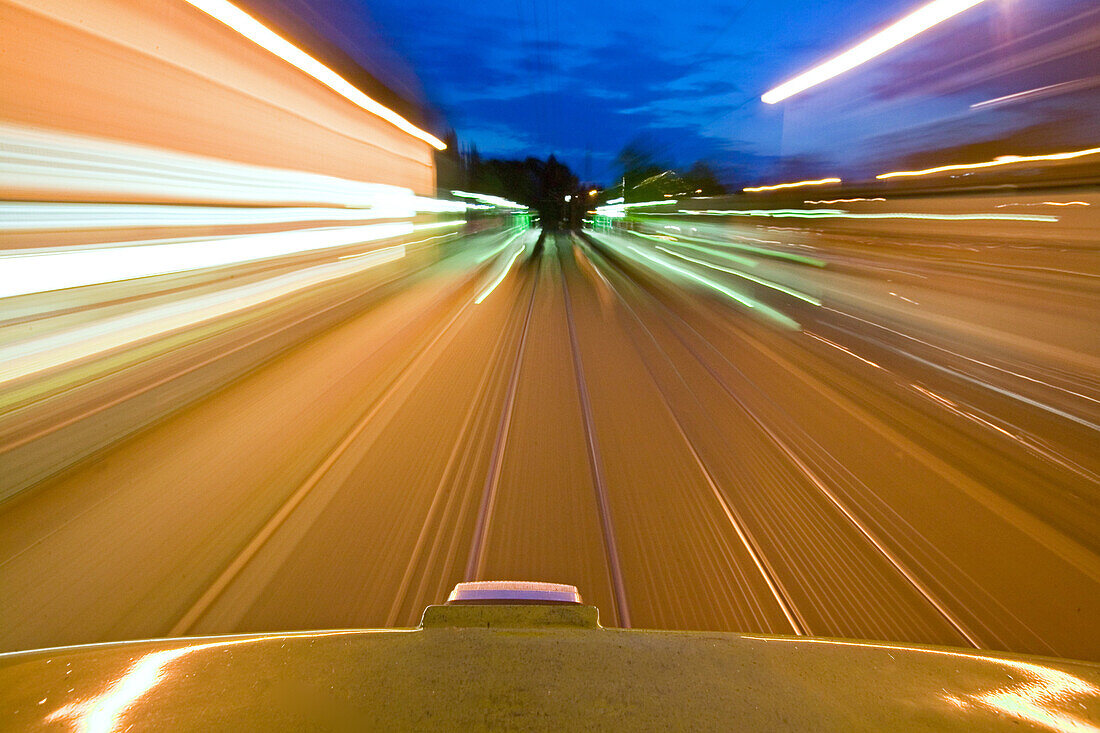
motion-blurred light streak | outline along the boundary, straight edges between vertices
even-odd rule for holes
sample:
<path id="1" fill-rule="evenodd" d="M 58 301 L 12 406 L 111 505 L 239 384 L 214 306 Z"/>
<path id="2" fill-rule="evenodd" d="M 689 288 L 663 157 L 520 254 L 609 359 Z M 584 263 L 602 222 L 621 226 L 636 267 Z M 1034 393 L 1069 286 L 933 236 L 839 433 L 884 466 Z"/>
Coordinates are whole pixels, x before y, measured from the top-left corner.
<path id="1" fill-rule="evenodd" d="M 990 213 L 960 214 L 946 214 L 905 212 L 889 213 L 863 213 L 846 212 L 839 214 L 827 214 L 824 218 L 867 219 L 908 219 L 938 221 L 1009 221 L 1054 223 L 1059 221 L 1058 217 L 1046 215 L 1013 215 Z"/>
<path id="2" fill-rule="evenodd" d="M 995 205 L 995 208 L 1003 208 L 1021 206 L 1091 206 L 1090 203 L 1082 201 L 1070 201 L 1066 202 L 1044 201 L 1045 202 L 1023 203 L 1008 203 Z"/>
<path id="3" fill-rule="evenodd" d="M 719 271 L 734 275 L 758 284 L 781 292 L 816 306 L 821 306 L 821 301 L 813 297 L 777 283 L 729 268 L 687 256 L 658 245 L 656 249 L 681 259 Z"/>
<path id="4" fill-rule="evenodd" d="M 405 248 L 406 250 L 415 246 L 443 239 L 452 239 L 460 235 L 457 232 L 433 236 L 409 242 L 404 242 L 400 246 Z M 367 258 L 371 257 L 380 250 L 372 250 L 365 252 L 337 257 L 340 261 L 352 259 Z"/>
<path id="5" fill-rule="evenodd" d="M 981 213 L 967 214 L 944 214 L 907 212 L 885 213 L 857 213 L 833 209 L 776 209 L 768 210 L 754 209 L 752 210 L 682 210 L 676 213 L 684 215 L 727 216 L 786 218 L 826 219 L 830 218 L 853 219 L 904 219 L 946 221 L 1010 221 L 1055 222 L 1059 221 L 1058 217 L 1047 215 Z"/>
<path id="6" fill-rule="evenodd" d="M 751 209 L 747 210 L 739 209 L 727 209 L 723 210 L 681 210 L 676 214 L 681 215 L 728 216 L 737 216 L 754 217 L 759 216 L 783 218 L 823 218 L 833 215 L 841 215 L 845 213 L 843 210 L 831 209 Z"/>
<path id="7" fill-rule="evenodd" d="M 25 202 L 0 202 L 0 231 L 61 230 L 119 228 L 237 226 L 315 222 L 360 221 L 407 218 L 416 214 L 415 207 L 411 205 L 361 208 L 303 207 L 226 207 L 147 204 Z"/>
<path id="8" fill-rule="evenodd" d="M 950 412 L 986 429 L 994 431 L 1025 449 L 1067 469 L 1094 483 L 1100 482 L 1100 476 L 1073 461 L 1069 460 L 1047 447 L 1042 442 L 1028 436 L 1025 430 L 1016 425 L 1008 424 L 1011 430 L 979 415 L 977 410 L 971 406 L 967 409 L 952 401 L 918 384 L 912 383 L 911 387 Z"/>
<path id="9" fill-rule="evenodd" d="M 137 144 L 0 122 L 0 194 L 7 198 L 26 198 L 25 192 L 84 200 L 147 201 L 266 205 L 322 205 L 366 208 L 390 206 L 419 212 L 463 212 L 467 204 L 416 196 L 411 189 L 380 183 L 373 183 L 296 170 L 242 163 Z"/>
<path id="10" fill-rule="evenodd" d="M 770 258 L 782 259 L 816 267 L 825 267 L 825 261 L 790 252 L 751 245 L 741 242 L 717 240 L 700 237 L 690 237 L 694 241 L 715 246 L 731 248 Z M 632 235 L 649 239 L 653 238 L 649 235 L 634 231 L 628 231 Z M 684 245 L 683 241 L 678 243 L 679 247 Z M 780 244 L 777 242 L 769 241 L 770 244 Z"/>
<path id="11" fill-rule="evenodd" d="M 984 379 L 980 379 L 947 366 L 924 359 L 914 354 L 903 352 L 897 349 L 890 349 L 896 353 L 901 353 L 908 358 L 936 370 L 984 389 L 989 390 L 1070 421 L 1096 432 L 1100 432 L 1100 423 L 1075 415 L 1040 401 L 1028 397 L 1017 392 L 999 387 Z M 1000 428 L 996 428 L 1014 439 L 1019 439 Z"/>
<path id="12" fill-rule="evenodd" d="M 400 222 L 328 229 L 268 233 L 151 243 L 115 243 L 86 248 L 47 251 L 23 250 L 0 255 L 0 298 L 224 266 L 311 252 L 406 235 L 415 231 L 412 223 Z"/>
<path id="13" fill-rule="evenodd" d="M 839 350 L 877 369 L 883 369 L 883 367 L 876 363 L 859 355 L 845 347 L 831 340 L 818 335 L 809 331 L 803 331 L 806 335 L 829 346 Z"/>
<path id="14" fill-rule="evenodd" d="M 527 210 L 529 207 L 501 197 L 485 194 L 467 192 L 455 190 L 450 192 L 456 197 L 472 199 L 491 207 L 496 207 L 508 209 Z"/>
<path id="15" fill-rule="evenodd" d="M 886 198 L 880 197 L 869 198 L 859 197 L 853 198 L 844 198 L 828 200 L 805 200 L 803 204 L 829 204 L 859 202 L 882 202 L 886 201 Z"/>
<path id="16" fill-rule="evenodd" d="M 431 134 L 414 125 L 397 113 L 372 99 L 332 70 L 276 33 L 248 14 L 225 0 L 184 0 L 323 84 L 361 108 L 387 121 L 408 134 L 429 144 L 438 150 L 445 150 L 447 145 Z"/>
<path id="17" fill-rule="evenodd" d="M 979 109 L 1009 104 L 1028 99 L 1050 96 L 1059 89 L 1065 92 L 1082 88 L 1100 83 L 1100 75 L 1089 78 L 1047 85 L 975 103 L 970 105 L 970 109 Z"/>
<path id="18" fill-rule="evenodd" d="M 8 382 L 122 347 L 151 337 L 189 327 L 279 299 L 404 257 L 406 245 L 395 245 L 370 252 L 358 258 L 333 262 L 270 278 L 243 286 L 228 288 L 78 325 L 40 337 L 21 340 L 0 347 L 0 384 Z"/>
<path id="19" fill-rule="evenodd" d="M 1088 149 L 1050 154 L 1025 156 L 1013 155 L 1000 156 L 992 160 L 974 163 L 944 165 L 920 170 L 897 171 L 880 174 L 875 177 L 881 179 L 922 176 L 951 171 L 980 169 L 1020 163 L 1054 161 L 1065 160 L 1100 154 L 1100 147 Z"/>
<path id="20" fill-rule="evenodd" d="M 659 268 L 676 273 L 718 292 L 746 307 L 755 311 L 787 328 L 795 330 L 801 330 L 801 325 L 784 314 L 764 304 L 754 300 L 737 291 L 703 276 L 693 271 L 646 252 L 638 247 L 629 246 L 626 248 L 642 257 Z"/>
<path id="21" fill-rule="evenodd" d="M 968 362 L 1069 395 L 1074 398 L 1100 405 L 1100 400 L 1045 380 L 1041 380 L 1016 370 L 1009 369 L 975 357 L 889 327 L 881 323 L 876 323 L 853 313 L 835 309 L 828 306 L 822 306 L 827 310 L 917 344 Z M 1090 423 L 1080 423 L 1079 417 L 1057 409 L 1050 405 L 1024 397 L 1017 392 L 1002 389 L 983 379 L 976 379 L 962 372 L 933 361 L 921 358 L 908 350 L 887 346 L 886 348 L 894 353 L 955 377 L 968 381 L 977 386 L 995 391 L 1005 396 L 1022 400 L 1028 404 L 1100 431 L 1100 426 Z M 880 346 L 886 345 L 881 340 Z"/>
<path id="22" fill-rule="evenodd" d="M 465 219 L 451 220 L 412 224 L 415 231 L 431 230 L 454 227 L 464 225 L 467 221 Z"/>
<path id="23" fill-rule="evenodd" d="M 744 267 L 749 267 L 753 268 L 757 267 L 759 263 L 754 260 L 711 248 L 694 244 L 688 242 L 678 241 L 675 246 L 692 250 L 712 257 L 716 257 Z M 638 236 L 644 237 L 647 235 L 637 232 L 631 232 Z"/>
<path id="24" fill-rule="evenodd" d="M 837 183 L 841 183 L 842 179 L 835 177 L 822 178 L 824 179 L 807 180 L 777 184 L 742 188 L 743 192 L 751 193 L 801 187 L 823 185 Z"/>
<path id="25" fill-rule="evenodd" d="M 934 0 L 842 53 L 798 75 L 763 94 L 761 100 L 768 104 L 774 104 L 824 82 L 867 62 L 936 25 L 980 3 L 984 0 Z"/>
<path id="26" fill-rule="evenodd" d="M 597 215 L 607 217 L 610 219 L 620 219 L 626 217 L 628 209 L 638 207 L 646 207 L 672 205 L 679 203 L 677 200 L 661 200 L 659 201 L 650 201 L 630 203 L 621 203 L 604 205 L 596 208 Z"/>
<path id="27" fill-rule="evenodd" d="M 525 246 L 522 242 L 501 270 L 499 274 L 480 294 L 476 296 L 474 303 L 480 305 L 503 281 L 511 269 L 516 260 L 525 250 Z M 508 241 L 505 245 L 505 247 L 519 237 L 527 232 L 520 232 Z"/>

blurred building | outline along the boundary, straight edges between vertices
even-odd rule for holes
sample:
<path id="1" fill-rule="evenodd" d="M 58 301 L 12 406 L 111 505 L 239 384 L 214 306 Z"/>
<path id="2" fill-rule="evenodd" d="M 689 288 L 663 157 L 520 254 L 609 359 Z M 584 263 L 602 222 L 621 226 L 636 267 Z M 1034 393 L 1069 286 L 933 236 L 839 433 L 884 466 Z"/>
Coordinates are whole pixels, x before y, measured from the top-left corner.
<path id="1" fill-rule="evenodd" d="M 9 127 L 62 133 L 248 164 L 328 175 L 352 180 L 401 186 L 429 196 L 435 193 L 434 145 L 356 104 L 258 43 L 248 27 L 233 28 L 185 0 L 2 0 L 0 18 L 5 48 L 0 60 L 4 94 L 0 121 Z M 417 129 L 427 132 L 430 111 L 420 102 L 391 89 L 299 20 L 285 7 L 271 19 L 262 14 L 262 3 L 247 8 L 262 24 Z M 89 190 L 56 191 L 12 190 L 12 180 L 5 180 L 5 198 L 104 200 Z"/>

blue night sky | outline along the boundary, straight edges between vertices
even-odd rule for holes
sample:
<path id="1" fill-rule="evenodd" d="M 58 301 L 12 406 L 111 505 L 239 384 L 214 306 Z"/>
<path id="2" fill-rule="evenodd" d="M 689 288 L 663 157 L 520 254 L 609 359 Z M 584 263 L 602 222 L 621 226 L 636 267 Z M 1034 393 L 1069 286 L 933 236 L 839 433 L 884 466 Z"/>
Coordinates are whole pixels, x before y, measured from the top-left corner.
<path id="1" fill-rule="evenodd" d="M 458 3 L 449 0 L 296 0 L 325 15 L 332 39 L 378 75 L 407 94 L 424 94 L 466 146 L 474 142 L 484 157 L 559 156 L 585 179 L 607 182 L 614 176 L 614 156 L 626 143 L 639 138 L 669 163 L 685 166 L 700 158 L 713 162 L 729 179 L 754 180 L 783 175 L 783 165 L 795 157 L 820 174 L 863 172 L 901 150 L 927 144 L 928 130 L 998 130 L 1029 121 L 1015 111 L 993 110 L 975 118 L 970 104 L 1039 84 L 1064 81 L 1054 69 L 1031 69 L 1033 79 L 991 74 L 987 49 L 1008 42 L 1017 43 L 1035 29 L 1087 11 L 1092 0 L 989 0 L 851 73 L 777 106 L 760 103 L 762 92 L 849 46 L 923 4 L 923 0 L 732 0 L 671 4 L 652 1 L 494 0 Z"/>

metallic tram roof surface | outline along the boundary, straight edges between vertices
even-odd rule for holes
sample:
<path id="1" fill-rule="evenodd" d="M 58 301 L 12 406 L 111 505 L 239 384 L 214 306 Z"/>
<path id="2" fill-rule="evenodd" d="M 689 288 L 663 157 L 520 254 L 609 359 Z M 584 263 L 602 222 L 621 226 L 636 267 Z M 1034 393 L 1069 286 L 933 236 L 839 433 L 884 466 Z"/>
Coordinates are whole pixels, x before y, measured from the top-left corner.
<path id="1" fill-rule="evenodd" d="M 0 655 L 0 729 L 27 730 L 53 726 L 83 730 L 270 730 L 275 729 L 518 730 L 736 730 L 1096 730 L 1100 722 L 1100 665 L 1009 654 L 984 654 L 944 648 L 818 638 L 606 629 L 599 626 L 597 608 L 578 604 L 546 605 L 453 605 L 428 607 L 418 629 L 248 635 L 99 644 Z"/>

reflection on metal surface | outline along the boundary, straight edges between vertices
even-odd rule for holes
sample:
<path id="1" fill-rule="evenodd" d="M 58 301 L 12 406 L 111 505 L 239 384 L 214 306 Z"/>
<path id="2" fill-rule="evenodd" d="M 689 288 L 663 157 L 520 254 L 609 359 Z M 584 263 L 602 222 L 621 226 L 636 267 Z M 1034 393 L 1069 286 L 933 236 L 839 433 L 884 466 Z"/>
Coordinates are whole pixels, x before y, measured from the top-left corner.
<path id="1" fill-rule="evenodd" d="M 947 702 L 963 710 L 972 707 L 984 707 L 1011 717 L 1025 720 L 1052 730 L 1067 733 L 1100 731 L 1098 727 L 1058 708 L 1068 706 L 1077 702 L 1077 698 L 1083 696 L 1095 697 L 1098 692 L 1096 688 L 1061 672 L 1050 670 L 1045 674 L 1037 675 L 1029 682 L 984 693 L 958 696 L 948 694 L 943 697 Z"/>
<path id="2" fill-rule="evenodd" d="M 263 636 L 251 638 L 224 640 L 150 653 L 138 660 L 120 677 L 108 683 L 105 690 L 96 696 L 68 704 L 56 710 L 44 719 L 45 724 L 70 720 L 74 728 L 82 733 L 108 733 L 112 731 L 129 729 L 122 727 L 123 717 L 134 704 L 156 686 L 170 682 L 168 667 L 182 658 L 194 653 L 210 649 L 231 647 L 270 641 L 272 637 Z M 347 634 L 346 630 L 294 634 L 287 637 L 310 638 Z"/>
<path id="3" fill-rule="evenodd" d="M 45 718 L 45 722 L 72 721 L 76 730 L 86 733 L 108 733 L 119 729 L 122 723 L 122 717 L 135 702 L 165 680 L 167 673 L 166 668 L 174 662 L 192 653 L 215 647 L 233 646 L 264 641 L 263 637 L 198 645 L 151 653 L 140 659 L 120 677 L 109 684 L 101 694 L 89 699 L 71 703 L 60 708 Z"/>
<path id="4" fill-rule="evenodd" d="M 903 651 L 919 655 L 929 655 L 980 661 L 1001 666 L 1024 675 L 1026 679 L 1018 681 L 1008 674 L 1009 684 L 983 692 L 957 696 L 947 692 L 941 698 L 955 707 L 964 709 L 970 706 L 983 707 L 1057 731 L 1096 731 L 1100 729 L 1067 709 L 1073 707 L 1084 709 L 1084 701 L 1100 699 L 1100 687 L 1069 673 L 1036 663 L 963 652 L 867 642 L 801 638 L 796 639 L 744 637 L 767 643 L 806 643 L 885 650 Z"/>

